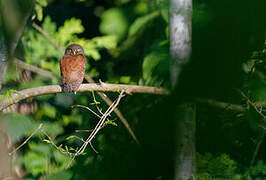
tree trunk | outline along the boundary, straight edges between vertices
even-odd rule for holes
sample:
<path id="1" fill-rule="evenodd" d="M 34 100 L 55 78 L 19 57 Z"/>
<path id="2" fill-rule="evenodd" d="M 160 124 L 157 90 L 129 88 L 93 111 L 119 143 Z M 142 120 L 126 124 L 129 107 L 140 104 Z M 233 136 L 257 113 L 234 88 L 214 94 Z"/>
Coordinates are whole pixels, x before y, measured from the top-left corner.
<path id="1" fill-rule="evenodd" d="M 183 179 L 181 180 L 185 180 L 192 179 L 190 178 L 196 179 L 195 174 L 195 143 L 196 113 L 196 108 L 195 103 L 191 103 L 187 102 L 188 103 L 183 103 L 177 106 L 176 109 L 176 118 L 175 116 L 176 124 L 176 139 L 175 166 L 175 179 L 178 180 Z"/>
<path id="2" fill-rule="evenodd" d="M 2 45 L 1 38 L 0 36 L 0 91 L 2 87 L 2 83 L 4 79 L 8 64 L 7 57 L 7 53 L 6 48 Z"/>
<path id="3" fill-rule="evenodd" d="M 2 87 L 2 83 L 5 76 L 8 65 L 8 63 L 13 57 L 19 40 L 23 33 L 26 26 L 27 21 L 29 18 L 32 12 L 34 5 L 35 2 L 32 0 L 24 0 L 23 3 L 19 3 L 19 0 L 11 1 L 2 1 L 0 0 L 0 17 L 2 20 L 0 25 L 0 81 L 0 91 Z M 11 15 L 12 13 L 9 12 L 16 12 L 15 14 Z M 4 35 L 5 39 L 4 40 L 2 36 Z"/>
<path id="4" fill-rule="evenodd" d="M 172 88 L 176 89 L 179 77 L 184 65 L 188 63 L 190 59 L 191 49 L 192 16 L 192 0 L 170 0 L 170 14 L 169 18 L 170 26 L 169 28 L 170 32 L 170 53 L 172 58 L 171 69 L 171 78 Z M 188 180 L 192 178 L 196 180 L 195 171 L 195 133 L 196 121 L 195 119 L 196 113 L 195 109 L 196 107 L 194 103 L 184 102 L 180 104 L 175 108 L 174 122 L 176 120 L 175 147 L 175 180 Z M 180 99 L 178 97 L 182 96 L 182 94 L 178 94 L 176 99 Z"/>
<path id="5" fill-rule="evenodd" d="M 170 53 L 172 58 L 171 69 L 171 77 L 172 87 L 175 88 L 177 84 L 179 75 L 180 75 L 183 66 L 188 62 L 190 58 L 191 49 L 191 45 L 192 17 L 192 0 L 170 0 L 170 14 L 169 18 L 170 26 L 169 28 L 170 32 Z"/>

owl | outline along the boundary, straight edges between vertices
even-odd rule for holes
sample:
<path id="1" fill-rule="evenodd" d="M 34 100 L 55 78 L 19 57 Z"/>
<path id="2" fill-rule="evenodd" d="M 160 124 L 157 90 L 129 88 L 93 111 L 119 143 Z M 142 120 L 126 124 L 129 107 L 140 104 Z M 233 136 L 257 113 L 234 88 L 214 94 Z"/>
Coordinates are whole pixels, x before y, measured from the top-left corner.
<path id="1" fill-rule="evenodd" d="M 62 87 L 62 91 L 65 92 L 72 92 L 76 93 L 82 83 L 84 78 L 86 61 L 83 48 L 80 45 L 76 44 L 70 44 L 66 49 L 63 57 L 61 58 L 60 63 L 61 77 Z"/>

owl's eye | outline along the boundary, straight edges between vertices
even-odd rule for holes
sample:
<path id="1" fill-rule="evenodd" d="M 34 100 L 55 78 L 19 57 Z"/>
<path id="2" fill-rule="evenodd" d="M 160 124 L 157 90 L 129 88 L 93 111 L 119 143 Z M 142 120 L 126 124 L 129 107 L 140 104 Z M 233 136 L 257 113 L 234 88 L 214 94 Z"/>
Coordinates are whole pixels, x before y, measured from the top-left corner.
<path id="1" fill-rule="evenodd" d="M 72 52 L 72 50 L 71 49 L 67 49 L 67 54 L 71 54 Z"/>

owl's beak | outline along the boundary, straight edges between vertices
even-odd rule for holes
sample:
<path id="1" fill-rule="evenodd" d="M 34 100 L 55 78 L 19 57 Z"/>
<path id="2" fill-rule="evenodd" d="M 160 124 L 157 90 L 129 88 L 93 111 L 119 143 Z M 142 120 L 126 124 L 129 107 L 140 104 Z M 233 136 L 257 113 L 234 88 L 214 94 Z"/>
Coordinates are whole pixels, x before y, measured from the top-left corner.
<path id="1" fill-rule="evenodd" d="M 78 50 L 74 50 L 73 53 L 73 55 L 76 55 L 78 52 Z"/>
<path id="2" fill-rule="evenodd" d="M 77 55 L 80 51 L 81 53 L 80 49 L 75 49 L 73 53 L 75 55 Z"/>

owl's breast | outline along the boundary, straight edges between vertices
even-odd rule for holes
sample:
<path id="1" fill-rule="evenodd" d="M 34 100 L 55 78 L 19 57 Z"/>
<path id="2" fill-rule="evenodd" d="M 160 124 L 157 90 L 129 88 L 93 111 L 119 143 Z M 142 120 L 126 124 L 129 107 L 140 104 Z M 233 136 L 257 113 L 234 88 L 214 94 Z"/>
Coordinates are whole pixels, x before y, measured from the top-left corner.
<path id="1" fill-rule="evenodd" d="M 64 56 L 60 61 L 60 67 L 61 71 L 62 81 L 70 81 L 78 79 L 82 79 L 84 78 L 85 70 L 85 57 L 82 55 L 78 55 L 76 56 Z"/>

